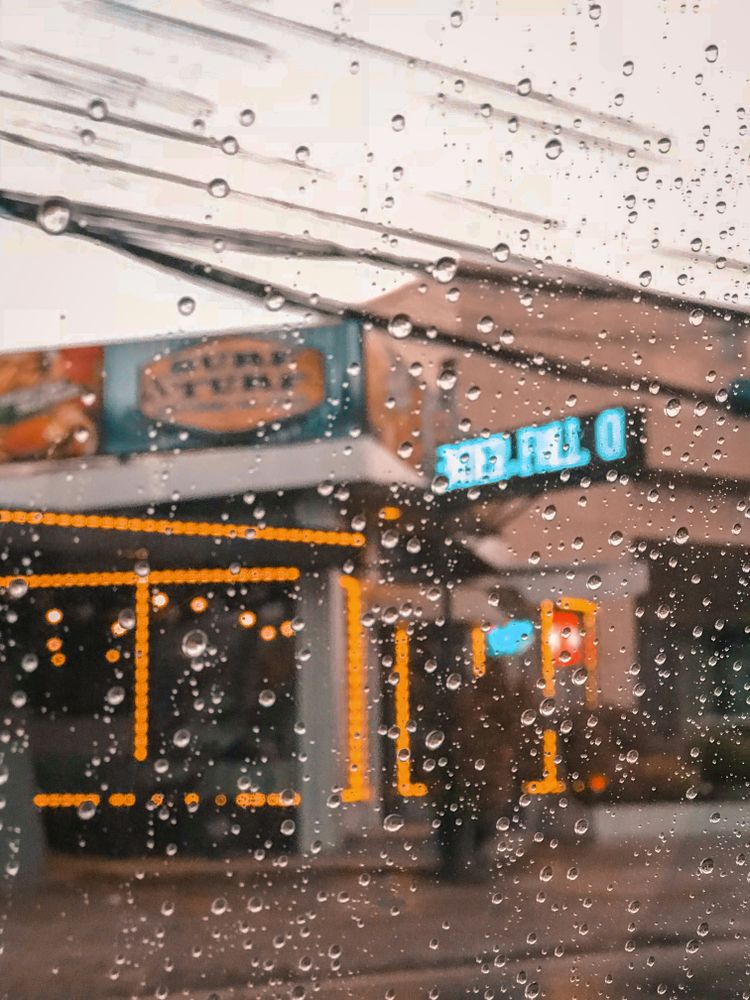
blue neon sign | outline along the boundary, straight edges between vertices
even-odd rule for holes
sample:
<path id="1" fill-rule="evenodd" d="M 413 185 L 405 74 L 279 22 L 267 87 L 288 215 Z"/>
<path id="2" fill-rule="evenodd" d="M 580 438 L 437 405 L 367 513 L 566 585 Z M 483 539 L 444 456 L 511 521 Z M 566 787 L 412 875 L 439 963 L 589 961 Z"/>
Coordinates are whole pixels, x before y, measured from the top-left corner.
<path id="1" fill-rule="evenodd" d="M 486 638 L 487 651 L 489 656 L 508 656 L 521 654 L 531 646 L 534 638 L 533 624 L 531 620 L 513 620 L 504 625 L 495 627 L 488 632 Z"/>
<path id="2" fill-rule="evenodd" d="M 522 427 L 512 432 L 503 432 L 450 444 L 439 445 L 437 449 L 435 473 L 447 480 L 447 491 L 463 489 L 516 479 L 527 480 L 542 476 L 546 477 L 570 470 L 591 471 L 629 457 L 628 413 L 623 407 L 612 407 L 587 417 L 569 416 L 543 425 Z"/>

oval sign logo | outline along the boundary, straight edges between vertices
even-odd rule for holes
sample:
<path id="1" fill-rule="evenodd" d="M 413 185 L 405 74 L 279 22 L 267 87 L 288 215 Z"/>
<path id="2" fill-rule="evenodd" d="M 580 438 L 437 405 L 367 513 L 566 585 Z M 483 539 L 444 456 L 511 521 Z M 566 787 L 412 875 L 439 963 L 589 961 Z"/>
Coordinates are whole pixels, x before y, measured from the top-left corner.
<path id="1" fill-rule="evenodd" d="M 139 407 L 147 418 L 211 433 L 237 433 L 251 430 L 271 421 L 285 421 L 309 412 L 322 404 L 325 394 L 325 362 L 321 351 L 307 347 L 296 347 L 249 337 L 218 339 L 190 346 L 153 359 L 140 368 Z"/>

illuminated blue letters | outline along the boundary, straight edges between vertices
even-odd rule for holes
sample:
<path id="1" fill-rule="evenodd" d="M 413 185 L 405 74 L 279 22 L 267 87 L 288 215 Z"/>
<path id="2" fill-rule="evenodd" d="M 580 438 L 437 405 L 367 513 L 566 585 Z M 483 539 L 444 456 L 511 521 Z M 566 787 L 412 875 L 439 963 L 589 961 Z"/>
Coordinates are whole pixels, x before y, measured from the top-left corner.
<path id="1" fill-rule="evenodd" d="M 594 424 L 596 452 L 603 461 L 614 461 L 625 457 L 627 450 L 626 414 L 623 408 L 613 408 L 602 411 L 596 418 Z"/>
<path id="2" fill-rule="evenodd" d="M 510 433 L 504 432 L 437 447 L 436 475 L 446 478 L 448 490 L 464 489 L 497 482 L 551 475 L 574 469 L 587 469 L 595 463 L 610 463 L 626 458 L 628 450 L 627 414 L 623 407 L 605 409 L 594 416 L 582 418 L 570 416 L 538 426 L 526 426 Z"/>

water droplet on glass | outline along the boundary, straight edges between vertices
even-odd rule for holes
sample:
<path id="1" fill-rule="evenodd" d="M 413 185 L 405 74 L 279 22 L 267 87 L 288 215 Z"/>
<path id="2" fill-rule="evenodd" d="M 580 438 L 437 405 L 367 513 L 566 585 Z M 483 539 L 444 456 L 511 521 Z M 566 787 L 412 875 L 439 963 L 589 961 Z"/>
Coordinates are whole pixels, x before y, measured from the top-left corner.
<path id="1" fill-rule="evenodd" d="M 8 591 L 11 598 L 18 599 L 26 595 L 28 588 L 28 583 L 26 579 L 22 578 L 13 578 L 8 585 Z"/>
<path id="2" fill-rule="evenodd" d="M 666 402 L 664 409 L 665 414 L 671 417 L 677 416 L 681 410 L 681 403 L 679 399 L 675 398 L 671 398 Z"/>
<path id="3" fill-rule="evenodd" d="M 233 136 L 229 135 L 224 138 L 221 143 L 221 148 L 224 153 L 228 155 L 235 155 L 239 149 L 239 145 L 237 139 Z"/>
<path id="4" fill-rule="evenodd" d="M 193 313 L 195 306 L 195 300 L 188 296 L 181 297 L 178 302 L 178 309 L 181 314 L 187 316 Z"/>
<path id="5" fill-rule="evenodd" d="M 500 242 L 492 249 L 492 257 L 499 262 L 503 262 L 507 261 L 510 255 L 510 248 L 506 243 Z"/>
<path id="6" fill-rule="evenodd" d="M 384 548 L 389 549 L 393 549 L 398 544 L 399 538 L 398 532 L 392 529 L 390 529 L 383 532 L 381 536 L 381 543 Z"/>
<path id="7" fill-rule="evenodd" d="M 536 718 L 536 712 L 531 709 L 526 709 L 521 715 L 520 719 L 522 726 L 528 726 L 533 724 Z"/>
<path id="8" fill-rule="evenodd" d="M 32 653 L 28 653 L 23 656 L 21 663 L 21 666 L 24 672 L 30 673 L 36 670 L 38 666 L 38 657 Z"/>
<path id="9" fill-rule="evenodd" d="M 457 377 L 455 370 L 449 369 L 444 369 L 438 376 L 436 380 L 437 386 L 442 390 L 447 391 L 451 389 L 456 385 Z"/>
<path id="10" fill-rule="evenodd" d="M 226 180 L 220 178 L 216 178 L 209 183 L 208 188 L 209 193 L 212 197 L 220 199 L 224 198 L 229 194 L 230 190 L 229 186 Z"/>
<path id="11" fill-rule="evenodd" d="M 254 111 L 250 109 L 245 109 L 240 112 L 239 119 L 242 126 L 249 127 L 254 123 L 256 116 Z"/>
<path id="12" fill-rule="evenodd" d="M 124 700 L 126 695 L 125 689 L 121 686 L 117 685 L 109 689 L 106 696 L 106 700 L 109 705 L 114 706 L 121 704 Z"/>
<path id="13" fill-rule="evenodd" d="M 522 78 L 517 84 L 516 89 L 518 94 L 522 96 L 527 96 L 531 93 L 532 85 L 532 81 L 528 78 Z"/>
<path id="14" fill-rule="evenodd" d="M 446 680 L 446 689 L 453 691 L 458 690 L 461 684 L 461 676 L 458 672 L 454 672 L 449 674 Z"/>
<path id="15" fill-rule="evenodd" d="M 455 277 L 457 269 L 457 261 L 451 257 L 442 257 L 435 263 L 432 273 L 435 280 L 441 283 L 446 283 L 451 281 Z"/>
<path id="16" fill-rule="evenodd" d="M 716 62 L 718 58 L 719 52 L 717 45 L 713 44 L 707 46 L 704 52 L 705 56 L 707 62 L 712 63 Z"/>
<path id="17" fill-rule="evenodd" d="M 563 150 L 562 143 L 557 138 L 553 138 L 546 143 L 544 148 L 546 157 L 551 160 L 558 159 Z"/>
<path id="18" fill-rule="evenodd" d="M 223 897 L 218 897 L 211 903 L 211 912 L 215 915 L 221 915 L 227 911 L 228 907 L 228 901 Z"/>
<path id="19" fill-rule="evenodd" d="M 384 829 L 389 832 L 396 832 L 404 826 L 404 821 L 403 817 L 397 814 L 389 814 L 384 818 L 383 825 Z"/>
<path id="20" fill-rule="evenodd" d="M 179 729 L 173 734 L 172 741 L 175 746 L 179 748 L 185 748 L 189 744 L 191 736 L 189 730 L 182 728 Z"/>
<path id="21" fill-rule="evenodd" d="M 309 159 L 310 155 L 310 150 L 307 146 L 301 145 L 296 148 L 295 153 L 295 158 L 298 162 L 302 163 L 306 163 Z"/>
<path id="22" fill-rule="evenodd" d="M 425 746 L 430 750 L 435 750 L 439 748 L 444 741 L 445 737 L 444 733 L 440 730 L 432 730 L 425 736 Z"/>
<path id="23" fill-rule="evenodd" d="M 398 132 L 403 130 L 405 127 L 405 120 L 404 116 L 400 114 L 397 114 L 392 117 L 391 122 L 391 126 L 393 130 Z"/>
<path id="24" fill-rule="evenodd" d="M 597 590 L 601 587 L 602 583 L 601 577 L 597 574 L 591 574 L 586 581 L 586 585 L 587 589 L 592 590 Z"/>
<path id="25" fill-rule="evenodd" d="M 690 324 L 694 326 L 698 326 L 702 324 L 704 317 L 704 312 L 700 309 L 697 308 L 692 310 L 689 315 L 689 320 Z"/>
<path id="26" fill-rule="evenodd" d="M 65 232 L 71 220 L 71 209 L 69 203 L 63 198 L 53 198 L 44 202 L 39 208 L 37 215 L 37 221 L 41 228 L 50 235 L 59 235 Z"/>
<path id="27" fill-rule="evenodd" d="M 689 530 L 685 527 L 681 527 L 676 530 L 674 538 L 678 544 L 685 544 L 689 539 Z"/>
<path id="28" fill-rule="evenodd" d="M 85 820 L 90 820 L 96 814 L 96 805 L 94 801 L 90 799 L 85 799 L 77 806 L 77 814 L 80 819 Z"/>
<path id="29" fill-rule="evenodd" d="M 588 670 L 584 667 L 578 667 L 573 673 L 571 678 L 574 685 L 579 686 L 585 685 L 588 679 Z"/>
<path id="30" fill-rule="evenodd" d="M 127 608 L 121 611 L 118 615 L 118 623 L 123 629 L 130 630 L 135 626 L 135 614 L 133 609 Z"/>
<path id="31" fill-rule="evenodd" d="M 276 701 L 276 696 L 275 692 L 269 689 L 264 689 L 259 693 L 258 698 L 259 704 L 264 707 L 270 707 L 274 705 Z"/>
<path id="32" fill-rule="evenodd" d="M 668 153 L 671 148 L 671 140 L 667 137 L 661 137 L 657 143 L 657 147 L 660 152 L 664 154 Z"/>
<path id="33" fill-rule="evenodd" d="M 588 831 L 589 825 L 588 820 L 584 818 L 579 818 L 574 825 L 574 830 L 577 835 L 584 835 Z"/>
<path id="34" fill-rule="evenodd" d="M 540 870 L 539 877 L 540 880 L 546 882 L 551 880 L 553 876 L 553 871 L 551 866 L 546 865 Z"/>
<path id="35" fill-rule="evenodd" d="M 714 870 L 714 862 L 712 858 L 706 857 L 700 861 L 699 865 L 699 869 L 702 874 L 711 874 Z"/>
<path id="36" fill-rule="evenodd" d="M 556 517 L 557 511 L 555 505 L 547 505 L 542 512 L 542 516 L 544 520 L 551 521 Z"/>
<path id="37" fill-rule="evenodd" d="M 206 651 L 208 640 L 206 634 L 202 630 L 196 629 L 188 631 L 183 637 L 181 646 L 183 654 L 191 658 L 195 658 L 200 656 Z"/>
<path id="38" fill-rule="evenodd" d="M 108 108 L 106 102 L 101 99 L 94 99 L 89 104 L 87 110 L 90 117 L 95 120 L 100 121 L 104 120 L 108 114 Z"/>
<path id="39" fill-rule="evenodd" d="M 395 339 L 403 339 L 409 336 L 412 330 L 412 323 L 409 317 L 405 314 L 397 314 L 388 322 L 388 330 Z"/>

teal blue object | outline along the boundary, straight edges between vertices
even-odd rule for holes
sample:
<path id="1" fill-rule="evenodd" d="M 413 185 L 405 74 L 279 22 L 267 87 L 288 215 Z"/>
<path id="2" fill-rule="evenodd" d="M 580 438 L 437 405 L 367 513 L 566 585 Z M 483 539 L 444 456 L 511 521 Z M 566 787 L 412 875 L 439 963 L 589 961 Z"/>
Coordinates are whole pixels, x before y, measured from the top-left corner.
<path id="1" fill-rule="evenodd" d="M 534 636 L 532 620 L 513 620 L 502 626 L 498 626 L 489 631 L 486 637 L 487 651 L 490 656 L 506 656 L 517 655 L 524 652 L 531 646 Z"/>
<path id="2" fill-rule="evenodd" d="M 745 415 L 750 414 L 750 379 L 738 379 L 731 383 L 729 391 L 729 408 L 735 412 Z"/>

